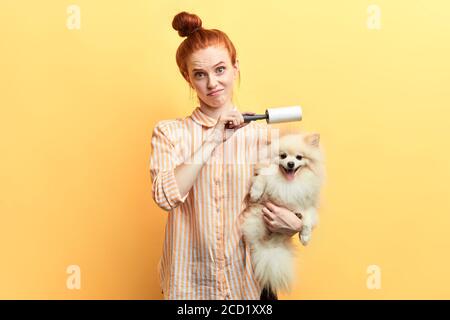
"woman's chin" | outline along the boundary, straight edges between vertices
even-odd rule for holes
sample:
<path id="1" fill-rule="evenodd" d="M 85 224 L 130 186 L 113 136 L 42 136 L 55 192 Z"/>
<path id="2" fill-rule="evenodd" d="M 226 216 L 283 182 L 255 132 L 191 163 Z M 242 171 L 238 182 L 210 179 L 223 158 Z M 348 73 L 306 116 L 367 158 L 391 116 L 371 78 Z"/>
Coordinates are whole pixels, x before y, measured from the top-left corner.
<path id="1" fill-rule="evenodd" d="M 211 97 L 207 96 L 206 98 L 202 99 L 201 100 L 207 105 L 211 107 L 213 107 L 218 108 L 223 106 L 225 101 L 224 99 L 220 99 L 213 97 Z"/>
<path id="2" fill-rule="evenodd" d="M 209 102 L 210 100 L 211 105 L 215 106 L 216 107 L 220 107 L 224 106 L 227 100 L 225 98 L 221 97 L 210 97 Z"/>

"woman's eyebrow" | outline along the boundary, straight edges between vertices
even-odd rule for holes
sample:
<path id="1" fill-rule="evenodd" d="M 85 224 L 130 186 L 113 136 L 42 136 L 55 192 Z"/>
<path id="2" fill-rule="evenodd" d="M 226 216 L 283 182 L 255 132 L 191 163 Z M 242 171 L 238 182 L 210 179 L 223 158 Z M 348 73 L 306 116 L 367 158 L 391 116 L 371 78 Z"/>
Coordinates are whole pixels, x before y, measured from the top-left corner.
<path id="1" fill-rule="evenodd" d="M 192 69 L 192 72 L 197 71 L 204 71 L 201 69 Z M 225 62 L 221 61 L 220 62 L 214 65 L 213 67 L 214 67 L 222 63 L 223 63 Z"/>

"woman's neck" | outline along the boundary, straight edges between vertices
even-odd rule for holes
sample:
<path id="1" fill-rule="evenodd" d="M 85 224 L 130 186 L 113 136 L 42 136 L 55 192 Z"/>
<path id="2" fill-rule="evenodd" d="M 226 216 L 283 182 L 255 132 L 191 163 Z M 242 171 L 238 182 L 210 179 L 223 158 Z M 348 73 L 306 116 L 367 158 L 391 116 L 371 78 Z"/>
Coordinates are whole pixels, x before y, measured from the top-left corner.
<path id="1" fill-rule="evenodd" d="M 206 104 L 202 101 L 200 99 L 200 107 L 201 111 L 210 117 L 211 117 L 217 120 L 222 113 L 231 110 L 235 107 L 231 101 L 227 103 L 220 107 L 212 107 Z"/>

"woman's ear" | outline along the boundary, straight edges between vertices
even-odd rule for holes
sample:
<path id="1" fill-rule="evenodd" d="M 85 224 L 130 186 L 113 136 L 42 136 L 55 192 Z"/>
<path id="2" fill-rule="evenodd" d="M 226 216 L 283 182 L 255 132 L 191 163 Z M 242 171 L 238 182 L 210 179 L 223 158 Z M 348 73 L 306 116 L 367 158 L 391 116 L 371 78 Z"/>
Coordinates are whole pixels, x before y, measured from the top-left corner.
<path id="1" fill-rule="evenodd" d="M 190 80 L 189 75 L 185 72 L 184 71 L 183 76 L 188 83 L 191 88 L 194 89 L 194 88 Z"/>
<path id="2" fill-rule="evenodd" d="M 239 61 L 237 58 L 236 61 L 233 67 L 234 69 L 234 78 L 236 78 L 239 73 L 240 69 L 239 68 Z"/>

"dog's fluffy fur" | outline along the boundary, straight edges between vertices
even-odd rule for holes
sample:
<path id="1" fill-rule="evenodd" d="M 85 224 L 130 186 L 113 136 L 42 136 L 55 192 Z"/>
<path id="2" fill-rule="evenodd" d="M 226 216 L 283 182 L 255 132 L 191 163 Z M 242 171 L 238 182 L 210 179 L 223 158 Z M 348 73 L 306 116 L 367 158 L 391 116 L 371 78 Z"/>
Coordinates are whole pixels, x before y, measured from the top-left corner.
<path id="1" fill-rule="evenodd" d="M 241 217 L 241 230 L 245 240 L 250 245 L 255 275 L 261 286 L 276 293 L 280 291 L 289 292 L 294 278 L 294 246 L 291 241 L 291 237 L 284 234 L 270 232 L 264 223 L 262 209 L 266 201 L 270 201 L 278 206 L 283 207 L 302 215 L 302 229 L 299 235 L 302 244 L 306 245 L 311 239 L 311 233 L 318 221 L 317 213 L 320 189 L 324 179 L 324 168 L 323 155 L 319 145 L 319 134 L 313 133 L 291 133 L 282 136 L 271 144 L 279 142 L 277 147 L 270 149 L 274 150 L 266 164 L 256 164 L 255 169 L 255 174 L 252 178 L 250 190 L 245 199 L 246 206 Z M 289 171 L 289 166 L 292 166 L 293 170 Z"/>

